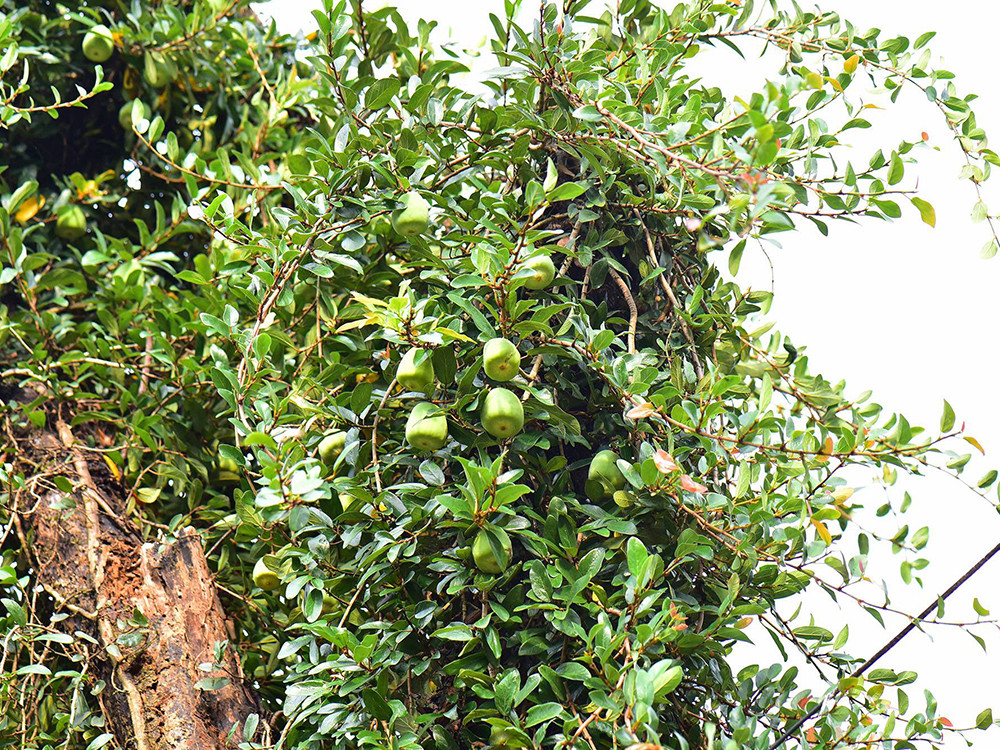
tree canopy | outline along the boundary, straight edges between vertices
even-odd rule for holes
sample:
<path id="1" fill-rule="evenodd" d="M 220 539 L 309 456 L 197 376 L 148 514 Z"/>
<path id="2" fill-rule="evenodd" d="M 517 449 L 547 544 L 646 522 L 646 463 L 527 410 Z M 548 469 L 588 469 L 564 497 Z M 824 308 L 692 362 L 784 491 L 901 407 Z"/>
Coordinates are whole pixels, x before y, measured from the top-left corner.
<path id="1" fill-rule="evenodd" d="M 959 730 L 938 713 L 933 695 L 910 702 L 915 673 L 876 666 L 850 649 L 848 622 L 818 621 L 796 605 L 817 589 L 880 620 L 894 605 L 856 595 L 860 583 L 896 575 L 868 565 L 876 545 L 903 554 L 902 579 L 918 581 L 929 531 L 907 527 L 908 496 L 891 496 L 899 530 L 891 537 L 863 527 L 845 469 L 865 466 L 891 486 L 899 473 L 961 472 L 970 455 L 948 404 L 938 427 L 922 428 L 810 368 L 808 357 L 767 318 L 771 295 L 732 282 L 746 248 L 785 231 L 835 232 L 839 221 L 935 221 L 934 208 L 905 185 L 906 169 L 923 144 L 903 141 L 863 155 L 844 147 L 851 130 L 868 127 L 867 106 L 891 107 L 905 88 L 921 91 L 951 127 L 966 177 L 978 187 L 998 160 L 950 72 L 929 66 L 931 32 L 914 40 L 858 29 L 836 12 L 776 2 L 688 0 L 664 10 L 647 1 L 542 3 L 525 27 L 519 0 L 498 1 L 489 48 L 500 66 L 475 80 L 460 49 L 434 44 L 435 20 L 407 24 L 397 8 L 327 0 L 309 36 L 287 36 L 256 17 L 242 0 L 0 2 L 0 418 L 0 748 L 170 747 L 132 705 L 133 737 L 116 728 L 113 694 L 126 690 L 158 636 L 141 606 L 129 617 L 103 618 L 52 582 L 36 518 L 39 504 L 68 515 L 97 489 L 106 494 L 93 524 L 126 523 L 155 547 L 198 535 L 230 626 L 204 659 L 195 691 L 224 691 L 242 671 L 255 709 L 240 718 L 231 742 L 245 748 L 671 748 L 913 748 Z M 782 62 L 748 99 L 732 98 L 689 71 L 694 58 L 724 47 L 741 56 L 778 50 Z M 733 671 L 728 656 L 755 622 L 786 658 Z M 76 459 L 53 466 L 38 458 L 39 435 L 54 433 Z M 104 565 L 98 533 L 87 592 L 121 572 Z M 947 623 L 944 600 L 927 619 Z"/>

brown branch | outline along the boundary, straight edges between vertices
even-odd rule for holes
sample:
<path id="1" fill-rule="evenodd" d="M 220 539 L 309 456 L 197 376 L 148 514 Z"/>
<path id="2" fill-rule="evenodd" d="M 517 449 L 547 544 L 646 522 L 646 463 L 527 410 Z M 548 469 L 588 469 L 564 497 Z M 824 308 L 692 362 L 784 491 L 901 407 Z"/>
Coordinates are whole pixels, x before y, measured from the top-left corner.
<path id="1" fill-rule="evenodd" d="M 635 302 L 627 285 L 617 270 L 609 266 L 609 272 L 621 291 L 625 299 L 630 311 L 630 319 L 628 337 L 628 354 L 636 354 L 635 343 L 635 338 L 637 326 L 638 316 L 637 308 Z"/>

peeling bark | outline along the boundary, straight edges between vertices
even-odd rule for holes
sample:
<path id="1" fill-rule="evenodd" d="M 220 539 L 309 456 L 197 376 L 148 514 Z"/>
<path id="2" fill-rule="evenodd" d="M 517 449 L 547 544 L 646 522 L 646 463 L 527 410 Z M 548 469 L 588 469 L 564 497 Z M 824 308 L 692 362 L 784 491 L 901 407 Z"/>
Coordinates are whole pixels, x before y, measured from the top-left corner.
<path id="1" fill-rule="evenodd" d="M 87 461 L 66 423 L 59 422 L 56 432 L 35 433 L 24 441 L 36 469 L 20 500 L 19 530 L 32 557 L 37 581 L 54 598 L 54 608 L 71 614 L 57 626 L 70 634 L 79 629 L 97 639 L 103 647 L 92 652 L 96 673 L 108 682 L 101 705 L 121 747 L 137 750 L 208 750 L 235 746 L 242 738 L 240 727 L 249 714 L 259 712 L 257 701 L 243 676 L 237 655 L 227 648 L 215 664 L 215 651 L 231 638 L 201 542 L 194 529 L 184 529 L 177 539 L 159 542 L 143 541 L 135 525 L 121 516 L 119 500 L 111 482 L 94 481 L 108 475 L 102 463 Z M 75 489 L 69 497 L 50 482 L 53 474 L 68 478 Z M 227 678 L 229 682 L 215 691 L 195 687 L 200 679 Z"/>

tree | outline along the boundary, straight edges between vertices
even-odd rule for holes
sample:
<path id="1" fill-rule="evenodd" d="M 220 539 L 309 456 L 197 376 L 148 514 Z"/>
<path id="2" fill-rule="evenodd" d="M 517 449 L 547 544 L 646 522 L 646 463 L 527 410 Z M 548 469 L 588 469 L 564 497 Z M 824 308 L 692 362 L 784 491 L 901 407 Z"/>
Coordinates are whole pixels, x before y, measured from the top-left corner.
<path id="1" fill-rule="evenodd" d="M 746 245 L 785 231 L 830 231 L 838 221 L 896 220 L 911 207 L 932 226 L 935 211 L 902 182 L 921 143 L 902 142 L 861 162 L 839 149 L 842 133 L 864 126 L 868 89 L 887 107 L 908 87 L 922 90 L 947 120 L 976 187 L 997 160 L 948 72 L 929 68 L 919 40 L 858 31 L 832 11 L 781 10 L 775 3 L 690 0 L 669 11 L 631 0 L 606 13 L 578 0 L 542 5 L 530 29 L 515 23 L 521 3 L 507 0 L 490 45 L 503 67 L 475 86 L 462 87 L 463 56 L 432 44 L 433 21 L 408 27 L 398 10 L 329 0 L 309 38 L 283 36 L 235 0 L 50 5 L 4 0 L 0 22 L 0 126 L 7 163 L 0 177 L 0 386 L 3 394 L 0 747 L 158 747 L 637 748 L 914 747 L 956 730 L 935 708 L 912 706 L 904 687 L 915 679 L 848 651 L 847 623 L 816 622 L 791 606 L 813 589 L 850 602 L 861 580 L 888 576 L 867 564 L 875 546 L 904 551 L 903 579 L 918 580 L 928 530 L 908 530 L 905 498 L 891 506 L 904 519 L 891 537 L 861 527 L 844 468 L 869 467 L 885 479 L 938 467 L 959 476 L 966 462 L 950 406 L 933 433 L 809 370 L 808 358 L 765 319 L 771 297 L 724 279 L 717 264 L 737 270 Z M 748 101 L 732 100 L 689 74 L 692 57 L 716 48 L 778 50 L 782 66 Z M 795 660 L 733 672 L 726 657 L 755 621 Z M 511 380 L 491 352 L 489 379 L 483 371 L 483 344 L 499 337 L 518 347 L 520 373 Z M 96 65 L 80 48 L 85 33 L 98 22 L 112 31 L 116 51 Z M 895 608 L 883 600 L 860 603 L 876 620 Z"/>

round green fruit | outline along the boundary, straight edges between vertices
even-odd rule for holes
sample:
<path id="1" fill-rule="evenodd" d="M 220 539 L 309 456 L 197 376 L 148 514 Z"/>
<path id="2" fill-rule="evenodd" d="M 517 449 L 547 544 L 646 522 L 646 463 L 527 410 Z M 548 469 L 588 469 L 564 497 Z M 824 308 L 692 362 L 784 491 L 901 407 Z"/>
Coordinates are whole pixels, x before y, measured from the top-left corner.
<path id="1" fill-rule="evenodd" d="M 472 547 L 473 559 L 479 570 L 485 573 L 496 574 L 502 573 L 505 568 L 501 568 L 490 544 L 486 531 L 480 530 L 475 538 Z M 503 548 L 506 554 L 507 560 L 511 558 L 512 548 L 509 539 L 504 536 Z"/>
<path id="2" fill-rule="evenodd" d="M 384 236 L 389 235 L 392 228 L 392 225 L 389 219 L 384 216 L 379 216 L 374 218 L 373 218 L 369 225 L 371 232 L 377 236 Z"/>
<path id="3" fill-rule="evenodd" d="M 504 750 L 508 748 L 519 748 L 528 747 L 517 736 L 516 731 L 511 728 L 505 728 L 493 727 L 491 731 L 488 748 L 491 750 Z"/>
<path id="4" fill-rule="evenodd" d="M 343 451 L 346 443 L 347 434 L 342 431 L 336 431 L 325 436 L 319 444 L 318 449 L 319 456 L 324 463 L 329 464 L 333 464 Z"/>
<path id="5" fill-rule="evenodd" d="M 71 206 L 59 212 L 59 214 L 56 225 L 56 235 L 65 240 L 72 241 L 79 239 L 86 233 L 86 217 L 82 209 L 78 206 Z"/>
<path id="6" fill-rule="evenodd" d="M 415 347 L 407 351 L 403 356 L 397 369 L 396 378 L 398 383 L 409 390 L 425 392 L 429 390 L 435 379 L 435 374 L 432 359 L 429 353 L 418 363 L 417 356 L 421 350 Z"/>
<path id="7" fill-rule="evenodd" d="M 510 438 L 516 435 L 522 430 L 524 423 L 524 414 L 521 402 L 515 394 L 504 388 L 495 388 L 488 393 L 483 404 L 480 416 L 482 425 L 487 432 L 498 439 Z"/>
<path id="8" fill-rule="evenodd" d="M 82 45 L 83 54 L 90 60 L 97 63 L 102 63 L 108 60 L 114 52 L 114 41 L 111 30 L 105 25 L 99 24 L 93 27 L 85 34 Z"/>
<path id="9" fill-rule="evenodd" d="M 266 591 L 271 591 L 277 588 L 280 583 L 280 579 L 276 573 L 267 568 L 262 557 L 257 560 L 253 569 L 253 582 L 260 588 Z"/>
<path id="10" fill-rule="evenodd" d="M 436 451 L 445 445 L 448 435 L 447 419 L 440 407 L 429 402 L 420 402 L 412 410 L 407 420 L 405 436 L 408 444 L 422 451 Z"/>
<path id="11" fill-rule="evenodd" d="M 521 268 L 530 270 L 533 274 L 525 279 L 524 286 L 529 289 L 536 290 L 540 290 L 548 287 L 552 282 L 555 277 L 556 271 L 554 264 L 550 256 L 546 255 L 537 255 L 528 259 Z"/>
<path id="12" fill-rule="evenodd" d="M 338 498 L 342 511 L 345 512 L 351 509 L 358 502 L 358 498 L 346 492 L 338 492 Z"/>
<path id="13" fill-rule="evenodd" d="M 146 52 L 144 59 L 144 64 L 143 77 L 148 84 L 155 88 L 163 88 L 169 84 L 174 78 L 176 74 L 176 68 L 173 63 L 161 54 L 153 52 Z"/>
<path id="14" fill-rule="evenodd" d="M 422 233 L 426 230 L 428 225 L 430 204 L 416 191 L 411 191 L 403 199 L 404 209 L 393 218 L 393 225 L 397 232 L 403 235 L 414 235 Z"/>
<path id="15" fill-rule="evenodd" d="M 328 594 L 324 593 L 323 595 L 321 612 L 325 615 L 330 614 L 336 611 L 338 607 L 338 603 L 335 598 Z"/>
<path id="16" fill-rule="evenodd" d="M 594 456 L 590 465 L 585 490 L 588 498 L 595 501 L 606 498 L 625 488 L 627 481 L 617 465 L 618 456 L 612 450 L 602 450 Z"/>
<path id="17" fill-rule="evenodd" d="M 484 371 L 488 377 L 496 381 L 505 382 L 510 380 L 517 375 L 520 366 L 521 356 L 514 344 L 503 338 L 493 338 L 485 344 L 483 354 Z"/>
<path id="18" fill-rule="evenodd" d="M 125 130 L 132 131 L 132 112 L 137 100 L 134 99 L 126 102 L 119 110 L 119 122 Z"/>
<path id="19" fill-rule="evenodd" d="M 218 471 L 217 474 L 219 481 L 225 483 L 240 483 L 242 478 L 241 470 L 236 461 L 229 457 L 220 455 L 216 463 Z"/>

